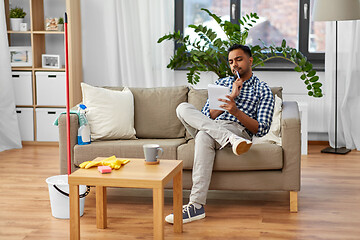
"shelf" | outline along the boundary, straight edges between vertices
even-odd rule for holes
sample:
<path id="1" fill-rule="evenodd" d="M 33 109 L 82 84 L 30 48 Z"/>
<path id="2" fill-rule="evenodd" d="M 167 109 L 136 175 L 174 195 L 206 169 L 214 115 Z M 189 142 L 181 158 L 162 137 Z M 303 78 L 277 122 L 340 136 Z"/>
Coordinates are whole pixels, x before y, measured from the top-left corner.
<path id="1" fill-rule="evenodd" d="M 34 105 L 16 105 L 17 108 L 34 108 Z"/>
<path id="2" fill-rule="evenodd" d="M 51 105 L 35 105 L 36 108 L 66 108 L 66 106 L 58 105 L 59 106 Z"/>
<path id="3" fill-rule="evenodd" d="M 31 34 L 31 31 L 16 31 L 8 30 L 7 33 L 14 34 Z"/>
<path id="4" fill-rule="evenodd" d="M 65 70 L 65 68 L 56 69 L 50 68 L 35 68 L 32 70 L 37 71 L 57 71 L 64 72 Z"/>
<path id="5" fill-rule="evenodd" d="M 64 32 L 65 31 L 32 31 L 34 35 L 35 34 L 62 34 L 63 36 Z"/>
<path id="6" fill-rule="evenodd" d="M 37 67 L 39 68 L 25 67 L 12 67 L 12 71 L 33 71 L 31 70 L 38 71 L 55 71 L 64 72 L 65 70 L 65 68 L 56 69 L 50 68 L 45 68 Z"/>
<path id="7" fill-rule="evenodd" d="M 30 33 L 37 34 L 58 34 L 63 35 L 64 33 L 64 31 L 16 31 L 8 30 L 7 33 L 12 34 L 32 34 Z"/>
<path id="8" fill-rule="evenodd" d="M 12 67 L 12 70 L 15 71 L 30 71 L 34 69 L 31 67 Z"/>

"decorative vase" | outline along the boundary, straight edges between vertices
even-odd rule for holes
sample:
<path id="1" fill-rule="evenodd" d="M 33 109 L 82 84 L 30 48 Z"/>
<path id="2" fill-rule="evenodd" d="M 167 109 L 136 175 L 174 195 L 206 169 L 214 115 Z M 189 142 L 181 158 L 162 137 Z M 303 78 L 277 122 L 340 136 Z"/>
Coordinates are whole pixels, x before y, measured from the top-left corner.
<path id="1" fill-rule="evenodd" d="M 14 31 L 20 31 L 20 23 L 24 22 L 23 21 L 23 18 L 10 18 L 10 22 L 11 30 Z"/>
<path id="2" fill-rule="evenodd" d="M 64 31 L 64 24 L 58 24 L 58 31 Z"/>

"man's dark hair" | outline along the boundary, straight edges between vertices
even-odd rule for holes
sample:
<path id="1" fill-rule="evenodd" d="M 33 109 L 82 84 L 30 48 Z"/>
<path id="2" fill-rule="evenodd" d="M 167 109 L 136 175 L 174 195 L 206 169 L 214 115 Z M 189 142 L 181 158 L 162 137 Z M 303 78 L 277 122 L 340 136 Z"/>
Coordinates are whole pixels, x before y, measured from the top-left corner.
<path id="1" fill-rule="evenodd" d="M 232 51 L 236 49 L 242 49 L 245 53 L 246 55 L 247 53 L 248 57 L 252 57 L 252 54 L 250 48 L 247 46 L 239 44 L 235 44 L 233 45 L 229 48 L 228 49 L 228 54 Z"/>

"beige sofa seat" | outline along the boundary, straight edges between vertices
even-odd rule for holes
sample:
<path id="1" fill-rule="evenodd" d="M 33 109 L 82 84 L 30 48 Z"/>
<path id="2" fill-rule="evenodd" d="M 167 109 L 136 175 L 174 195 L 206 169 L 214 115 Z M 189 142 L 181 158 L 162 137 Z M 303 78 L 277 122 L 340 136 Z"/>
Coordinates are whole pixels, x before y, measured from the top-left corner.
<path id="1" fill-rule="evenodd" d="M 101 141 L 97 141 L 93 142 L 89 145 L 74 145 L 74 162 L 77 167 L 83 162 L 93 160 L 95 156 L 104 157 L 108 157 L 114 155 L 118 157 L 125 158 L 144 158 L 143 145 L 152 143 L 153 144 L 159 144 L 164 151 L 164 153 L 159 159 L 177 159 L 177 150 L 180 145 L 186 142 L 184 138 L 179 138 L 177 139 L 141 139 L 131 140 Z"/>
<path id="2" fill-rule="evenodd" d="M 275 144 L 254 144 L 249 151 L 237 157 L 233 152 L 231 146 L 229 145 L 224 148 L 220 150 L 216 151 L 216 155 L 213 168 L 213 171 L 236 171 L 259 170 L 278 170 L 282 169 L 283 165 L 283 154 L 282 147 Z M 183 159 L 183 168 L 187 170 L 191 170 L 193 166 L 194 152 L 194 144 L 195 140 L 191 139 L 187 144 L 180 145 L 178 151 L 177 159 Z"/>

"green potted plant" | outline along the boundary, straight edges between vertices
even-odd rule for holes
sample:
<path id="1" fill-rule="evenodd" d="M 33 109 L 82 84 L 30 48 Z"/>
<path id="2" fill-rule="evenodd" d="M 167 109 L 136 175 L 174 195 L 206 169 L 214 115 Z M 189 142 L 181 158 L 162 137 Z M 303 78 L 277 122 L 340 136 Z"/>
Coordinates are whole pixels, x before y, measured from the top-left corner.
<path id="1" fill-rule="evenodd" d="M 202 10 L 208 13 L 219 25 L 227 37 L 225 40 L 218 37 L 216 32 L 210 28 L 200 25 L 189 25 L 189 27 L 194 29 L 199 38 L 195 40 L 191 40 L 189 36 L 185 36 L 179 31 L 165 35 L 158 40 L 158 43 L 168 40 L 174 40 L 179 46 L 167 67 L 173 69 L 185 66 L 189 71 L 187 74 L 188 83 L 193 84 L 199 83 L 200 77 L 200 72 L 205 71 L 214 72 L 219 78 L 223 78 L 227 76 L 233 75 L 227 61 L 227 49 L 234 44 L 246 44 L 246 40 L 248 36 L 249 31 L 259 18 L 256 13 L 247 14 L 239 20 L 239 24 L 234 24 L 228 21 L 221 20 L 221 18 L 208 10 L 202 8 Z M 280 46 L 262 44 L 262 46 L 258 45 L 253 46 L 249 44 L 253 57 L 253 69 L 259 66 L 263 66 L 265 62 L 271 59 L 278 58 L 284 59 L 291 62 L 295 65 L 294 71 L 301 73 L 300 79 L 304 81 L 309 96 L 318 97 L 323 97 L 321 88 L 322 84 L 318 82 L 319 78 L 316 73 L 312 65 L 303 54 L 296 49 L 288 47 L 285 38 Z"/>
<path id="2" fill-rule="evenodd" d="M 23 8 L 17 7 L 10 9 L 10 22 L 11 30 L 16 31 L 20 31 L 20 23 L 22 23 L 25 16 L 26 16 L 26 12 L 24 12 Z"/>
<path id="3" fill-rule="evenodd" d="M 64 31 L 64 20 L 61 16 L 58 21 L 58 31 Z"/>

